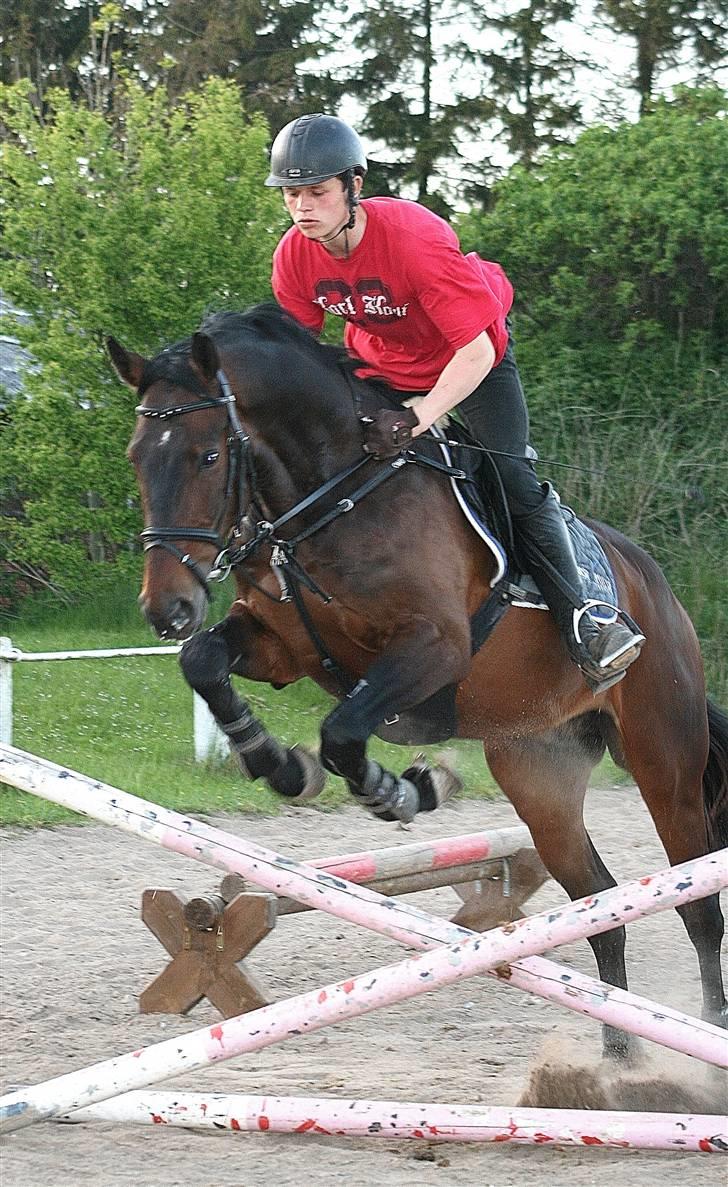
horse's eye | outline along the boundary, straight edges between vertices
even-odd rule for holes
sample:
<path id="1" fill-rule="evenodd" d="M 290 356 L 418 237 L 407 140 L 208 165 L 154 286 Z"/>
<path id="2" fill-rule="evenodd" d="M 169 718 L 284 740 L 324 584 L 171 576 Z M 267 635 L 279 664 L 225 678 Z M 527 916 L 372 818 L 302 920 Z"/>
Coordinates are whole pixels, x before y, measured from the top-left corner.
<path id="1" fill-rule="evenodd" d="M 219 457 L 219 451 L 209 451 L 202 456 L 201 461 L 201 465 L 203 468 L 210 467 L 215 464 Z"/>

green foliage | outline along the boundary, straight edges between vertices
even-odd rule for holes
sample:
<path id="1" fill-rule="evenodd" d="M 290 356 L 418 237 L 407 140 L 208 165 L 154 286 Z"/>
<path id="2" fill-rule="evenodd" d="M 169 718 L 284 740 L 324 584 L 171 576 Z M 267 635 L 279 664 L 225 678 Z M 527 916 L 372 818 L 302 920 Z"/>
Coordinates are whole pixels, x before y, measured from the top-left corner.
<path id="1" fill-rule="evenodd" d="M 725 642 L 728 599 L 728 423 L 725 412 L 728 389 L 728 140 L 722 91 L 684 91 L 636 124 L 586 130 L 571 148 L 553 152 L 529 172 L 517 167 L 497 186 L 495 205 L 487 215 L 470 214 L 459 227 L 464 245 L 502 262 L 514 284 L 517 352 L 530 406 L 533 442 L 543 459 L 542 476 L 553 480 L 578 513 L 607 521 L 629 535 L 655 556 L 699 630 L 712 691 L 723 698 L 728 694 L 728 650 Z M 559 462 L 583 469 L 562 469 Z"/>
<path id="2" fill-rule="evenodd" d="M 133 398 L 113 374 L 102 345 L 108 332 L 144 354 L 191 333 L 207 308 L 242 307 L 269 296 L 270 255 L 284 224 L 278 195 L 264 188 L 268 131 L 262 120 L 245 117 L 234 86 L 213 80 L 199 92 L 172 106 L 162 88 L 149 95 L 129 84 L 118 126 L 55 91 L 43 123 L 37 119 L 27 84 L 0 91 L 0 117 L 8 132 L 1 150 L 5 179 L 1 286 L 32 319 L 13 330 L 37 362 L 24 378 L 28 398 L 13 401 L 0 464 L 0 493 L 23 500 L 25 518 L 3 518 L 2 534 L 10 554 L 44 570 L 56 584 L 76 590 L 109 576 L 109 568 L 128 571 L 131 543 L 139 527 L 132 473 L 124 452 L 133 427 Z"/>
<path id="3" fill-rule="evenodd" d="M 535 170 L 513 169 L 497 188 L 496 203 L 488 214 L 466 217 L 461 228 L 464 244 L 504 263 L 516 286 L 521 330 L 543 350 L 567 347 L 599 368 L 615 348 L 628 352 L 651 343 L 671 354 L 691 349 L 713 359 L 725 348 L 728 331 L 728 131 L 725 118 L 726 95 L 715 88 L 696 92 L 682 91 L 673 102 L 660 101 L 653 113 L 636 124 L 626 123 L 614 130 L 597 127 L 584 132 L 571 147 L 549 154 Z"/>

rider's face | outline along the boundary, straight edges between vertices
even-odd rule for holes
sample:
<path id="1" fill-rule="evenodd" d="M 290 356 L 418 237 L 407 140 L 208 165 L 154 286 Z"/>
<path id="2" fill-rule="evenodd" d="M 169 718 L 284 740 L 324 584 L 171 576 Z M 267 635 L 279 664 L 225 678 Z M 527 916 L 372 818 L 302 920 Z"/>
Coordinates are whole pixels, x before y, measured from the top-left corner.
<path id="1" fill-rule="evenodd" d="M 314 240 L 323 240 L 339 231 L 349 218 L 348 198 L 346 188 L 337 176 L 315 185 L 295 187 L 283 187 L 283 194 L 285 205 L 292 220 L 299 230 L 306 238 Z M 360 183 L 360 179 L 356 178 L 355 183 Z"/>

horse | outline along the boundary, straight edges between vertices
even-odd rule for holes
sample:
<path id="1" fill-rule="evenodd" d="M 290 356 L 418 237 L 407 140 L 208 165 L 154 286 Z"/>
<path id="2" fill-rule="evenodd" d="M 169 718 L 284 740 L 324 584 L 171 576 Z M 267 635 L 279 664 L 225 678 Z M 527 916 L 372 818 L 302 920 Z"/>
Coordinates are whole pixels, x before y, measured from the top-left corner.
<path id="1" fill-rule="evenodd" d="M 328 771 L 343 779 L 357 800 L 382 820 L 411 820 L 417 811 L 433 811 L 457 788 L 453 773 L 420 757 L 398 777 L 366 756 L 373 734 L 412 745 L 451 736 L 481 740 L 491 773 L 529 830 L 545 867 L 573 900 L 616 885 L 585 828 L 583 806 L 590 774 L 607 749 L 637 784 L 672 865 L 728 845 L 728 716 L 707 697 L 700 650 L 693 626 L 655 561 L 635 543 L 608 526 L 588 520 L 612 565 L 621 607 L 639 622 L 648 642 L 621 682 L 593 694 L 562 642 L 550 614 L 514 607 L 501 592 L 489 635 L 478 650 L 473 645 L 473 623 L 481 606 L 493 603 L 494 557 L 464 517 L 438 464 L 420 464 L 408 451 L 385 461 L 363 454 L 360 419 L 367 411 L 387 404 L 386 385 L 364 378 L 343 349 L 322 343 L 276 306 L 267 303 L 242 313 L 212 313 L 193 335 L 148 359 L 109 338 L 106 345 L 118 376 L 138 394 L 137 425 L 128 450 L 142 496 L 145 557 L 139 606 L 161 638 L 183 640 L 181 670 L 228 736 L 246 778 L 262 780 L 292 803 L 318 795 Z M 338 700 L 320 725 L 320 757 L 276 741 L 232 685 L 231 674 L 281 688 L 308 676 Z M 728 1027 L 728 1013 L 720 966 L 723 920 L 717 894 L 678 909 L 699 961 L 705 1019 Z M 624 927 L 590 938 L 601 980 L 626 989 Z M 211 578 L 232 568 L 236 598 L 224 620 L 204 631 Z M 604 1055 L 624 1059 L 634 1055 L 634 1038 L 608 1025 L 603 1032 Z"/>

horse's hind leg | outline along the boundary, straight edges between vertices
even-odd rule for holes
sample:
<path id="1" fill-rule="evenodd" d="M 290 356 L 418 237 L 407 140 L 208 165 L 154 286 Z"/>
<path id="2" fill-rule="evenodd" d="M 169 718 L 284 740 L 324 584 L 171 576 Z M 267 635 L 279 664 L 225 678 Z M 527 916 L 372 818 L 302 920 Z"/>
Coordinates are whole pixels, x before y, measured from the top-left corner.
<path id="1" fill-rule="evenodd" d="M 595 848 L 586 830 L 583 817 L 583 804 L 591 771 L 603 752 L 598 714 L 588 714 L 543 735 L 511 742 L 503 750 L 486 746 L 486 756 L 493 775 L 531 832 L 536 849 L 550 873 L 562 886 L 572 900 L 598 893 L 616 884 Z M 621 927 L 589 938 L 602 980 L 623 989 L 627 988 L 624 954 L 626 929 Z M 635 1046 L 632 1036 L 614 1027 L 605 1026 L 603 1030 L 604 1054 L 623 1059 L 632 1054 Z"/>
<path id="2" fill-rule="evenodd" d="M 278 646 L 277 641 L 246 614 L 234 613 L 211 629 L 195 635 L 185 643 L 180 658 L 183 673 L 188 683 L 205 701 L 228 738 L 244 774 L 252 780 L 263 778 L 274 791 L 289 798 L 301 800 L 313 798 L 324 788 L 325 774 L 317 759 L 298 746 L 286 749 L 265 728 L 233 687 L 230 678 L 230 672 L 253 679 L 275 679 L 262 673 L 276 673 L 276 656 L 270 652 Z"/>
<path id="3" fill-rule="evenodd" d="M 707 715 L 701 680 L 688 681 L 682 672 L 674 682 L 663 675 L 660 699 L 645 696 L 637 683 L 638 676 L 648 677 L 648 672 L 640 673 L 636 664 L 633 680 L 624 682 L 619 715 L 620 741 L 628 768 L 639 787 L 671 864 L 675 865 L 710 853 L 713 847 L 708 832 L 703 785 L 708 749 Z M 718 895 L 714 895 L 677 908 L 696 952 L 700 970 L 703 998 L 703 1015 L 707 1021 L 728 1027 L 728 1012 L 720 962 L 724 923 Z M 697 684 L 698 691 L 691 699 L 684 691 Z"/>

